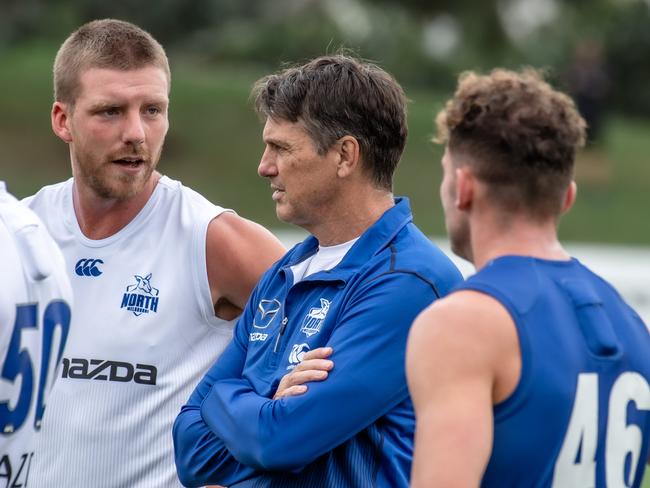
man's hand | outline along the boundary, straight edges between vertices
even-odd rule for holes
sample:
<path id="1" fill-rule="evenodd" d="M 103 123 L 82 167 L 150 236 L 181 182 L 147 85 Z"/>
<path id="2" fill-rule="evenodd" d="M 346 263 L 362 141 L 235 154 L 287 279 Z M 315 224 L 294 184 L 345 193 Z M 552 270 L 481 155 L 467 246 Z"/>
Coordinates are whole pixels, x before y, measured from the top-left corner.
<path id="1" fill-rule="evenodd" d="M 333 361 L 326 359 L 331 355 L 333 351 L 331 347 L 322 347 L 309 351 L 304 354 L 302 361 L 289 373 L 283 377 L 273 398 L 275 400 L 285 397 L 296 396 L 303 394 L 307 391 L 307 387 L 305 383 L 316 381 L 323 381 L 328 377 L 328 373 L 334 366 Z"/>

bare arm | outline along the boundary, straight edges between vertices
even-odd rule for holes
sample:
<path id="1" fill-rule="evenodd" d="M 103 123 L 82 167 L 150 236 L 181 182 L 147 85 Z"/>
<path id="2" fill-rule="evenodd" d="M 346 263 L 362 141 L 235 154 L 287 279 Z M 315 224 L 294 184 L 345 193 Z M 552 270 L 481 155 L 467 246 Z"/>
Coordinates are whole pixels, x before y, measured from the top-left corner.
<path id="1" fill-rule="evenodd" d="M 519 374 L 517 363 L 519 352 L 515 327 L 506 311 L 493 298 L 474 292 L 467 291 L 456 293 L 432 305 L 417 318 L 410 333 L 407 351 L 407 372 L 410 391 L 415 405 L 417 422 L 412 480 L 412 488 L 437 487 L 474 487 L 479 486 L 491 453 L 493 433 L 493 404 L 504 399 L 514 390 Z"/>
<path id="2" fill-rule="evenodd" d="M 232 319 L 240 314 L 252 290 L 264 272 L 285 253 L 285 249 L 277 238 L 262 226 L 229 212 L 225 212 L 210 222 L 207 232 L 206 247 L 207 274 L 216 315 L 225 319 Z"/>

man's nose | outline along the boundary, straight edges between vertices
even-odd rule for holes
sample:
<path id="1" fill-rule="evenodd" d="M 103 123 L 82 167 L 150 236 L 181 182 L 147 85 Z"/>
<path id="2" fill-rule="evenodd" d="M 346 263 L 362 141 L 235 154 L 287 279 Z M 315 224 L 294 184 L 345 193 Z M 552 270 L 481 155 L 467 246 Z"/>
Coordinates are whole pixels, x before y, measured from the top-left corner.
<path id="1" fill-rule="evenodd" d="M 145 133 L 144 126 L 141 114 L 138 112 L 133 111 L 128 113 L 125 122 L 125 126 L 123 132 L 123 142 L 137 146 L 143 144 L 145 140 Z"/>
<path id="2" fill-rule="evenodd" d="M 275 158 L 272 153 L 267 146 L 260 160 L 258 167 L 258 175 L 262 177 L 271 177 L 277 175 L 277 166 L 275 162 Z"/>

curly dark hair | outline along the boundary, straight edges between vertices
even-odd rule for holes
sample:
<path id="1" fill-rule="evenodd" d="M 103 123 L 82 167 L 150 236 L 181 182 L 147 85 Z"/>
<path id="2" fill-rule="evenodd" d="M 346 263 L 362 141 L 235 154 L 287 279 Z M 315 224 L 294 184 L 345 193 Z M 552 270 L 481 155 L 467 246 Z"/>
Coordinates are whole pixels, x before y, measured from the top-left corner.
<path id="1" fill-rule="evenodd" d="M 359 142 L 364 168 L 369 171 L 375 184 L 380 188 L 392 190 L 392 178 L 405 146 L 407 136 L 406 99 L 402 88 L 390 74 L 377 66 L 345 54 L 317 57 L 302 66 L 288 68 L 258 80 L 253 89 L 252 94 L 257 112 L 266 117 L 294 122 L 301 121 L 319 153 L 324 154 L 337 140 L 346 135 L 354 136 Z"/>
<path id="2" fill-rule="evenodd" d="M 478 179 L 487 184 L 492 198 L 508 210 L 522 210 L 534 217 L 544 219 L 560 214 L 565 192 L 572 179 L 576 151 L 585 144 L 586 124 L 570 97 L 553 89 L 538 71 L 531 69 L 515 72 L 496 68 L 487 76 L 468 71 L 460 76 L 457 91 L 436 118 L 438 132 L 433 141 L 447 145 L 456 164 L 470 164 Z"/>

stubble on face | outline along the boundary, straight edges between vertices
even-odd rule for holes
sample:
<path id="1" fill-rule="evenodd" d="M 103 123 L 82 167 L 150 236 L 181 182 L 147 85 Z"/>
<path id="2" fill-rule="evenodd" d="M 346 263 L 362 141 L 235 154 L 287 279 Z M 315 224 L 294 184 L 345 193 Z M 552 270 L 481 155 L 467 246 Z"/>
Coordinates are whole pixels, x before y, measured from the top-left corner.
<path id="1" fill-rule="evenodd" d="M 71 138 L 69 142 L 74 178 L 93 195 L 102 199 L 121 201 L 130 199 L 142 192 L 150 181 L 161 155 L 167 129 L 168 83 L 165 72 L 153 65 L 125 71 L 100 68 L 90 68 L 81 75 L 80 83 L 82 88 L 75 104 L 67 115 Z M 139 122 L 133 122 L 134 113 L 138 114 Z"/>
<path id="2" fill-rule="evenodd" d="M 311 232 L 321 225 L 322 219 L 327 217 L 333 204 L 338 198 L 338 188 L 336 184 L 335 167 L 331 164 L 329 154 L 320 154 L 315 144 L 301 122 L 294 123 L 282 120 L 268 119 L 265 126 L 263 138 L 267 144 L 265 155 L 273 163 L 266 163 L 275 170 L 262 175 L 270 179 L 276 207 L 276 214 L 279 220 L 304 228 Z"/>
<path id="3" fill-rule="evenodd" d="M 451 251 L 458 256 L 466 260 L 470 261 L 472 260 L 471 245 L 470 247 L 471 240 L 470 229 L 466 219 L 461 220 L 454 228 L 448 228 Z"/>
<path id="4" fill-rule="evenodd" d="M 446 148 L 442 163 L 443 171 L 443 180 L 441 184 L 440 193 L 441 201 L 445 216 L 445 225 L 452 252 L 457 255 L 467 260 L 471 260 L 471 234 L 468 220 L 465 214 L 456 207 L 456 188 L 455 165 L 451 154 L 448 147 Z"/>
<path id="5" fill-rule="evenodd" d="M 128 147 L 118 153 L 109 155 L 103 160 L 81 145 L 82 147 L 76 146 L 71 149 L 73 161 L 73 175 L 76 180 L 81 180 L 82 184 L 87 187 L 99 198 L 120 201 L 128 200 L 141 192 L 151 177 L 161 156 L 162 150 L 162 145 L 156 154 L 150 155 L 146 148 Z M 141 167 L 137 173 L 129 174 L 115 167 L 114 161 L 124 158 L 136 158 L 142 160 Z"/>

